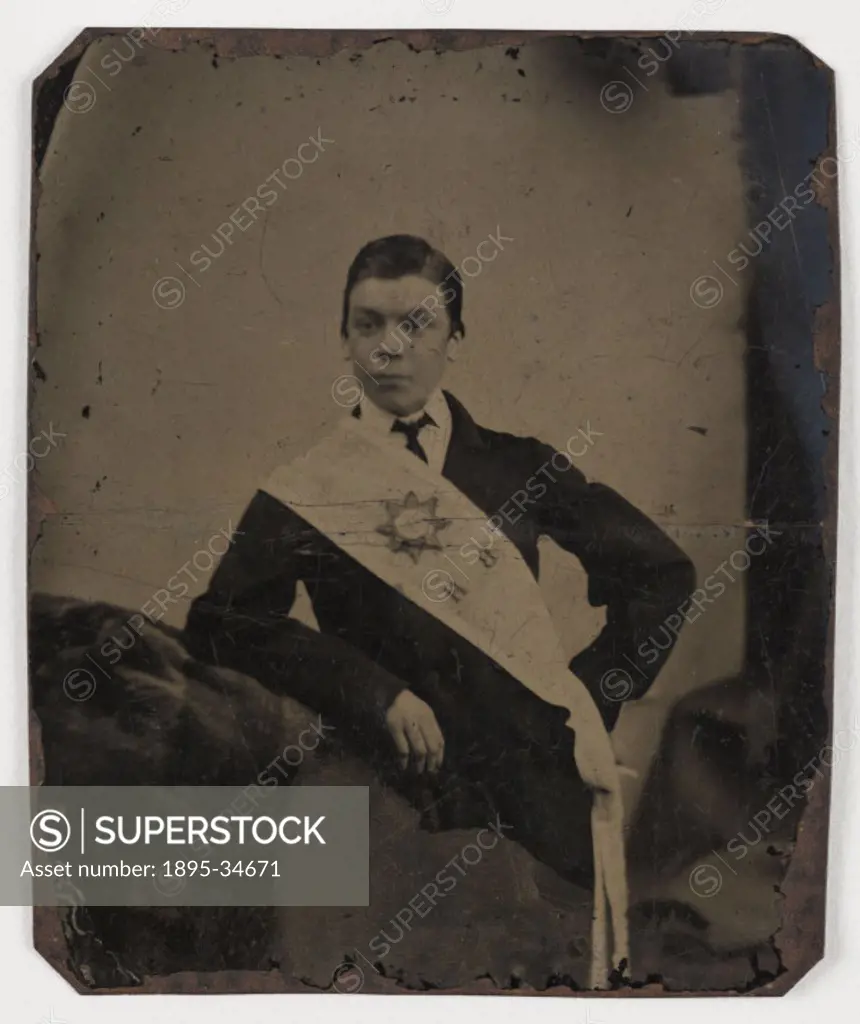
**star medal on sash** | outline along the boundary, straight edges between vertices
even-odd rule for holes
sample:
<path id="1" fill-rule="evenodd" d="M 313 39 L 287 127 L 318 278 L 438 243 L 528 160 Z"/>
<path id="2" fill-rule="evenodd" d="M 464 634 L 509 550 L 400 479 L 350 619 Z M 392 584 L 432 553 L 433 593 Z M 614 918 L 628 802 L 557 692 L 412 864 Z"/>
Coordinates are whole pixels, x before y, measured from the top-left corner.
<path id="1" fill-rule="evenodd" d="M 413 491 L 409 491 L 405 496 L 403 501 L 384 501 L 388 521 L 377 528 L 377 532 L 389 538 L 388 548 L 395 553 L 405 551 L 416 564 L 423 550 L 442 550 L 443 546 L 438 537 L 438 532 L 450 525 L 450 520 L 437 517 L 436 512 L 439 497 L 433 496 L 422 502 Z"/>

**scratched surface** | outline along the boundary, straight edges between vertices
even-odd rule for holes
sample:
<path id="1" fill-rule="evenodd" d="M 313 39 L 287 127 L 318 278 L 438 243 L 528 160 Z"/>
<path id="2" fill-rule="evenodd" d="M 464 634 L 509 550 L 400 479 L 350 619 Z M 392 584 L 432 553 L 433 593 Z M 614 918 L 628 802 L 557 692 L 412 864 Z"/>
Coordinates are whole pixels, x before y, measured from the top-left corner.
<path id="1" fill-rule="evenodd" d="M 519 262 L 475 285 L 517 297 L 512 306 L 476 300 L 471 337 L 494 338 L 498 359 L 475 347 L 460 369 L 458 390 L 481 423 L 540 436 L 559 445 L 588 421 L 601 432 L 582 470 L 619 488 L 677 537 L 704 576 L 736 549 L 751 514 L 771 518 L 788 479 L 809 487 L 809 508 L 782 510 L 780 520 L 812 553 L 812 566 L 800 581 L 822 615 L 793 612 L 784 629 L 803 623 L 802 653 L 813 654 L 815 700 L 829 705 L 828 580 L 834 554 L 838 335 L 835 181 L 824 177 L 819 220 L 805 232 L 781 232 L 764 257 L 710 310 L 689 302 L 690 282 L 731 251 L 771 203 L 743 206 L 749 184 L 778 174 L 746 139 L 768 97 L 749 98 L 749 76 L 726 74 L 718 57 L 729 48 L 766 63 L 776 82 L 789 91 L 814 66 L 823 103 L 807 115 L 813 131 L 780 144 L 811 167 L 835 150 L 831 77 L 793 44 L 765 38 L 702 41 L 635 89 L 632 108 L 620 114 L 600 109 L 600 89 L 631 65 L 625 44 L 592 36 L 572 63 L 571 84 L 590 100 L 565 111 L 557 78 L 540 79 L 549 55 L 562 67 L 581 36 L 544 41 L 516 34 L 330 33 L 162 31 L 97 92 L 93 109 L 74 112 L 62 103 L 63 92 L 110 53 L 130 53 L 124 31 L 84 34 L 37 82 L 32 327 L 35 360 L 31 413 L 34 434 L 54 421 L 71 441 L 39 465 L 31 492 L 32 588 L 139 607 L 204 539 L 236 518 L 268 466 L 306 447 L 339 412 L 331 403 L 297 401 L 270 370 L 273 351 L 297 360 L 293 373 L 326 398 L 337 363 L 313 356 L 314 345 L 335 343 L 335 316 L 321 332 L 319 309 L 337 310 L 340 272 L 317 284 L 342 244 L 343 216 L 322 206 L 334 186 L 357 196 L 347 222 L 359 243 L 390 224 L 378 201 L 411 202 L 396 180 L 427 164 L 432 203 L 411 208 L 409 225 L 463 255 L 512 208 L 510 234 L 537 253 L 547 214 L 564 189 L 574 213 L 548 242 L 524 297 Z M 640 993 L 784 992 L 822 955 L 828 782 L 823 779 L 785 839 L 794 847 L 779 899 L 768 905 L 778 937 L 744 944 L 737 913 L 704 915 L 719 943 L 702 942 L 696 927 L 667 929 L 650 917 L 638 931 Z M 657 758 L 654 775 L 634 828 L 637 873 L 666 839 L 658 826 L 687 801 L 671 749 L 657 747 L 677 699 L 689 695 L 673 723 L 697 729 L 710 685 L 754 674 L 749 619 L 763 583 L 750 575 L 698 627 L 688 629 L 651 699 L 626 710 L 614 740 L 628 765 L 633 809 Z M 366 991 L 571 992 L 559 981 L 510 986 L 541 942 L 563 952 L 562 934 L 542 929 L 538 906 L 524 913 L 513 942 L 492 916 L 491 886 L 532 877 L 524 864 L 508 863 L 470 897 L 478 938 L 465 940 L 457 915 L 446 911 L 411 933 L 392 978 L 366 977 Z M 311 136 L 329 115 L 343 140 L 262 223 L 191 287 L 181 310 L 161 310 L 152 302 L 151 285 L 172 261 L 185 259 L 282 158 L 283 140 Z M 358 172 L 346 153 L 351 109 L 337 94 L 350 74 L 361 104 L 382 107 L 388 123 L 374 138 L 413 124 L 419 105 L 454 139 L 474 121 L 466 79 L 479 65 L 502 100 L 485 128 L 491 155 L 479 170 L 464 152 L 456 179 L 429 159 L 439 142 L 424 142 L 398 164 L 371 150 Z M 300 915 L 283 922 L 277 969 L 153 975 L 133 991 L 317 991 L 326 986 L 330 955 L 319 925 Z M 812 260 L 822 279 L 804 283 L 815 311 L 789 310 L 802 370 L 749 360 L 749 350 L 775 345 L 760 323 L 778 303 L 790 245 Z M 573 648 L 584 646 L 600 627 L 579 567 L 547 552 L 546 600 Z M 453 833 L 401 854 L 408 864 L 373 912 L 385 924 L 457 837 Z M 36 910 L 36 945 L 68 977 L 58 915 Z M 548 105 L 556 118 L 576 114 L 581 153 L 539 120 Z M 340 924 L 339 945 L 358 947 L 372 922 Z M 771 879 L 767 863 L 734 898 L 739 906 Z M 689 865 L 661 879 L 660 899 L 672 899 Z M 504 327 L 533 317 L 528 348 Z M 743 704 L 737 728 L 754 733 L 762 718 Z M 523 202 L 506 205 L 489 184 L 506 182 Z M 529 140 L 526 157 L 510 158 L 512 130 Z M 200 130 L 205 111 L 222 113 L 221 133 Z M 578 900 L 555 889 L 550 899 L 574 916 Z M 298 304 L 284 281 L 299 279 L 310 299 Z M 270 141 L 249 158 L 241 134 Z M 33 722 L 34 773 L 39 776 L 40 732 Z M 781 130 L 779 109 L 768 112 L 775 140 Z M 777 581 L 790 571 L 780 562 L 767 570 Z M 751 791 L 744 806 L 754 808 L 766 790 Z M 316 222 L 294 223 L 309 204 Z M 809 391 L 820 369 L 826 393 Z M 198 165 L 175 157 L 197 148 Z M 244 345 L 228 346 L 223 324 Z M 763 404 L 763 383 L 779 398 Z M 642 890 L 655 893 L 652 869 Z M 690 865 L 701 851 L 689 840 Z"/>

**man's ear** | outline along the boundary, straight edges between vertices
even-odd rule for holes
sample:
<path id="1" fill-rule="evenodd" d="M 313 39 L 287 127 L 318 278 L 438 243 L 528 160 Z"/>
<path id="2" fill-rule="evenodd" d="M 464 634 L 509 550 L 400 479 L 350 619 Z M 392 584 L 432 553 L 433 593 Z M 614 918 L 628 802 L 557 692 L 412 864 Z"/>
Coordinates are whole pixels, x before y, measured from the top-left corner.
<path id="1" fill-rule="evenodd" d="M 449 337 L 447 345 L 446 357 L 449 362 L 455 362 L 459 354 L 460 347 L 463 341 L 463 333 L 460 331 L 455 331 Z"/>
<path id="2" fill-rule="evenodd" d="M 349 338 L 347 333 L 342 333 L 340 337 L 341 341 L 341 347 L 343 358 L 348 361 L 352 359 L 350 348 Z"/>

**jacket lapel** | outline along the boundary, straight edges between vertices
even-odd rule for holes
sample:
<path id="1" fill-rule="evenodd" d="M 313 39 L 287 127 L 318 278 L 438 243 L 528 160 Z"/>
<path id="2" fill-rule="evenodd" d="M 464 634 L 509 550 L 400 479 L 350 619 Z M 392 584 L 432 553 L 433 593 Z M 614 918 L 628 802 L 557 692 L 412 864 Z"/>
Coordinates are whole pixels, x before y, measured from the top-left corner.
<path id="1" fill-rule="evenodd" d="M 467 411 L 455 397 L 445 390 L 444 396 L 448 404 L 452 418 L 452 427 L 451 436 L 441 474 L 450 481 L 483 511 L 488 512 L 486 505 L 487 496 L 484 484 L 488 467 L 487 460 L 488 446 L 481 436 L 479 429 Z"/>

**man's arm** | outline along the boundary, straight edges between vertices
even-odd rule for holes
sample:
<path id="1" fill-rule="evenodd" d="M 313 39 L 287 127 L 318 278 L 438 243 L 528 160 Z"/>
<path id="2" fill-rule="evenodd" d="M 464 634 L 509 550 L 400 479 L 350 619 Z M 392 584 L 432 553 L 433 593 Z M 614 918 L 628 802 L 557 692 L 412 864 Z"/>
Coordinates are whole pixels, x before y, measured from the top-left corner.
<path id="1" fill-rule="evenodd" d="M 608 727 L 614 725 L 624 701 L 640 698 L 654 681 L 672 649 L 675 637 L 661 650 L 653 642 L 647 645 L 648 661 L 638 649 L 686 602 L 695 586 L 695 570 L 689 558 L 658 526 L 612 489 L 598 483 L 588 483 L 582 473 L 572 466 L 563 471 L 553 470 L 537 478 L 547 486 L 537 503 L 539 530 L 579 558 L 588 576 L 588 601 L 593 607 L 606 606 L 606 625 L 594 642 L 570 661 L 570 669 L 587 685 Z M 544 467 L 555 453 L 548 446 L 539 445 Z M 562 464 L 560 455 L 552 465 Z"/>
<path id="2" fill-rule="evenodd" d="M 193 602 L 186 625 L 185 640 L 194 656 L 205 662 L 224 665 L 253 676 L 273 692 L 288 695 L 345 727 L 377 735 L 384 725 L 387 711 L 406 685 L 348 643 L 336 637 L 321 634 L 290 617 L 306 554 L 316 540 L 313 530 L 285 506 L 264 492 L 258 492 L 245 512 L 230 545 L 211 580 L 208 590 Z"/>
<path id="3" fill-rule="evenodd" d="M 194 600 L 186 623 L 185 641 L 190 651 L 201 661 L 227 666 L 251 676 L 277 694 L 289 695 L 349 732 L 370 752 L 377 753 L 380 740 L 386 733 L 404 767 L 411 757 L 418 772 L 441 766 L 445 743 L 431 708 L 408 689 L 405 682 L 383 669 L 351 644 L 332 635 L 323 635 L 290 617 L 298 581 L 312 574 L 320 541 L 315 531 L 291 510 L 264 492 L 258 492 L 246 511 L 206 593 Z"/>

